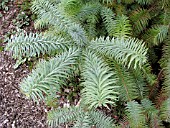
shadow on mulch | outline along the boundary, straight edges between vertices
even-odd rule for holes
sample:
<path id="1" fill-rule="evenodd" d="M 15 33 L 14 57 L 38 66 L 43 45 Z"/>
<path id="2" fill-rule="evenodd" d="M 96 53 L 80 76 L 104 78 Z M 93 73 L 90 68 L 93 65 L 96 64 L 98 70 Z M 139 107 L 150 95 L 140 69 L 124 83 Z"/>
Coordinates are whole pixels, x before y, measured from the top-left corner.
<path id="1" fill-rule="evenodd" d="M 0 128 L 47 128 L 46 119 L 46 114 L 45 110 L 46 110 L 45 106 L 42 102 L 38 105 L 37 105 L 31 100 L 26 99 L 24 95 L 20 92 L 19 88 L 19 84 L 22 78 L 26 76 L 29 72 L 28 68 L 25 64 L 21 66 L 18 69 L 14 70 L 13 68 L 13 64 L 14 66 L 15 62 L 12 58 L 10 53 L 8 52 L 2 52 L 4 51 L 0 52 Z M 18 13 L 19 12 L 19 8 L 15 5 L 16 1 L 8 3 L 9 9 L 6 13 L 2 10 L 0 10 L 1 14 L 4 16 L 0 18 L 0 39 L 4 38 L 4 35 L 8 32 L 14 29 L 15 31 L 15 27 L 12 23 L 12 19 L 14 19 Z M 33 25 L 33 21 L 31 21 L 31 25 L 28 27 L 28 31 L 30 31 L 34 30 Z M 0 46 L 3 47 L 5 46 L 5 43 L 0 43 Z"/>
<path id="2" fill-rule="evenodd" d="M 15 62 L 11 57 L 11 55 L 7 52 L 1 52 L 0 55 L 0 128 L 47 128 L 46 121 L 46 116 L 45 109 L 46 109 L 43 103 L 36 105 L 33 101 L 26 99 L 24 95 L 19 91 L 19 83 L 23 77 L 24 77 L 29 73 L 28 69 L 26 65 L 22 65 L 21 67 L 16 70 L 14 70 L 12 66 L 16 63 Z"/>

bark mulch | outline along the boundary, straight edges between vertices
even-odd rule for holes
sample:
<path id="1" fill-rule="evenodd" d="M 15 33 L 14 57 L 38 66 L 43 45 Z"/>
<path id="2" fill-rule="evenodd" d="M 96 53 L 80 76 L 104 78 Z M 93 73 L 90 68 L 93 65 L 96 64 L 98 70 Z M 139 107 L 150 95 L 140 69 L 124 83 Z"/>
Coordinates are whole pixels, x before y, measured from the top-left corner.
<path id="1" fill-rule="evenodd" d="M 46 108 L 44 104 L 40 103 L 39 105 L 35 104 L 32 100 L 26 99 L 26 97 L 20 92 L 19 88 L 19 84 L 22 78 L 26 76 L 29 72 L 28 68 L 25 64 L 21 65 L 17 70 L 13 69 L 13 64 L 14 66 L 15 62 L 12 58 L 10 53 L 8 52 L 0 51 L 0 128 L 47 128 L 46 119 Z M 14 3 L 18 3 L 15 1 L 13 2 L 9 2 L 8 5 L 9 9 L 6 13 L 2 10 L 0 10 L 1 14 L 4 16 L 0 18 L 0 40 L 1 42 L 4 37 L 4 35 L 13 30 L 15 30 L 15 26 L 13 25 L 12 20 L 16 17 L 19 12 L 18 6 Z M 4 47 L 6 43 L 0 43 L 0 47 Z M 32 25 L 28 27 L 29 31 L 33 29 Z M 17 1 L 21 1 L 22 2 L 21 0 L 17 0 Z"/>
<path id="2" fill-rule="evenodd" d="M 20 92 L 19 88 L 19 84 L 22 78 L 26 76 L 29 72 L 27 66 L 25 65 L 20 66 L 19 68 L 15 70 L 13 68 L 13 64 L 14 66 L 15 62 L 11 57 L 10 53 L 8 52 L 0 52 L 0 128 L 47 128 L 46 119 L 46 109 L 43 103 L 38 104 L 40 105 L 35 104 L 32 100 L 26 99 L 26 97 Z"/>

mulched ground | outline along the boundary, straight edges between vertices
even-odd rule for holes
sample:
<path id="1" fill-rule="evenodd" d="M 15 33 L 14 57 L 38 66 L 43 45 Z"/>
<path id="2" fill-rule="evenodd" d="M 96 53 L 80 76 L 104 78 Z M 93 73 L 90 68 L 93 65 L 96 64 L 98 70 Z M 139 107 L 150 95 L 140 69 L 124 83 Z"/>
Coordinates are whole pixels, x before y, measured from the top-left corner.
<path id="1" fill-rule="evenodd" d="M 0 55 L 0 128 L 47 128 L 46 121 L 46 115 L 45 110 L 46 110 L 45 106 L 41 103 L 40 105 L 36 105 L 33 101 L 26 99 L 24 95 L 20 93 L 18 85 L 22 78 L 28 74 L 28 68 L 24 65 L 23 65 L 16 70 L 13 69 L 13 64 L 14 66 L 15 62 L 11 57 L 11 55 L 7 52 L 1 52 Z"/>
<path id="2" fill-rule="evenodd" d="M 4 16 L 0 18 L 0 39 L 4 38 L 5 35 L 9 32 L 16 31 L 16 27 L 12 21 L 13 20 L 16 18 L 21 9 L 18 7 L 23 3 L 21 2 L 16 2 L 19 1 L 24 1 L 22 0 L 14 0 L 13 2 L 9 2 L 8 5 L 9 10 L 7 11 L 1 10 L 0 8 L 0 13 Z M 34 28 L 34 23 L 35 22 L 31 21 L 29 22 L 29 26 L 25 26 L 21 28 L 25 30 L 28 32 L 35 32 L 36 30 Z"/>
<path id="3" fill-rule="evenodd" d="M 0 128 L 47 128 L 46 119 L 46 108 L 44 104 L 42 103 L 38 105 L 33 102 L 32 100 L 26 99 L 26 97 L 20 92 L 19 88 L 19 84 L 22 78 L 26 76 L 29 72 L 28 68 L 25 64 L 21 66 L 18 69 L 14 70 L 13 67 L 14 63 L 15 65 L 15 60 L 13 60 L 10 53 L 2 51 L 1 53 L 0 51 Z M 5 12 L 4 13 L 1 9 L 0 11 L 3 15 L 3 16 L 0 20 L 0 39 L 3 39 L 5 34 L 9 31 L 10 31 L 16 28 L 15 27 L 12 23 L 12 19 L 15 18 L 19 10 L 16 5 L 12 4 L 14 3 L 9 3 L 9 11 Z M 5 43 L 0 43 L 0 46 L 5 46 Z M 31 26 L 29 30 L 31 30 L 32 28 Z"/>

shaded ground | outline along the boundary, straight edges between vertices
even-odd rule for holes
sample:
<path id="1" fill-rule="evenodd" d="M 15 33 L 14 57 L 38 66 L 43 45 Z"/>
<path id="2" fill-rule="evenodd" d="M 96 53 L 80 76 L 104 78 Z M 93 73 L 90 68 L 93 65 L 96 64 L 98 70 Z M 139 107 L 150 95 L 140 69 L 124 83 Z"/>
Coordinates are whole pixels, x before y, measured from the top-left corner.
<path id="1" fill-rule="evenodd" d="M 16 2 L 19 1 L 23 1 L 21 0 L 17 0 L 13 2 L 9 2 L 8 5 L 9 9 L 10 10 L 6 11 L 0 9 L 0 13 L 4 16 L 0 17 L 0 39 L 1 39 L 9 32 L 11 32 L 16 31 L 16 27 L 12 21 L 12 20 L 16 19 L 16 18 L 18 14 L 19 12 L 20 14 L 20 9 L 19 7 L 21 3 L 22 5 L 22 2 Z M 34 26 L 33 23 L 34 25 L 33 21 L 30 20 L 29 22 L 29 26 L 25 26 L 21 28 L 25 30 L 28 32 L 28 31 L 32 31 L 35 32 Z"/>
<path id="2" fill-rule="evenodd" d="M 15 70 L 14 70 L 12 66 L 13 66 L 15 62 L 11 57 L 9 53 L 5 52 L 1 52 L 0 55 L 0 128 L 46 128 L 46 117 L 45 108 L 43 104 L 37 105 L 33 102 L 32 101 L 25 98 L 20 92 L 18 88 L 18 84 L 23 77 L 28 73 L 27 67 L 23 64 L 19 69 Z"/>
<path id="3" fill-rule="evenodd" d="M 40 105 L 36 105 L 33 101 L 26 99 L 24 95 L 19 91 L 19 84 L 22 78 L 28 74 L 29 72 L 27 66 L 25 65 L 20 66 L 17 70 L 13 70 L 13 64 L 14 66 L 15 62 L 12 58 L 9 52 L 2 52 L 4 51 L 0 52 L 0 128 L 47 128 L 46 121 L 46 112 L 45 106 L 41 103 Z M 3 15 L 3 16 L 0 20 L 0 39 L 2 39 L 6 33 L 14 29 L 15 29 L 15 27 L 12 23 L 12 19 L 15 18 L 19 10 L 15 4 L 16 3 L 9 3 L 9 11 L 5 12 L 2 11 L 4 10 L 0 10 L 0 11 Z M 0 42 L 0 46 L 5 46 L 5 43 Z M 26 30 L 28 29 L 28 31 L 32 29 L 31 25 Z"/>
<path id="4" fill-rule="evenodd" d="M 16 17 L 17 13 L 19 10 L 16 6 L 9 3 L 8 8 L 9 6 L 9 11 L 0 10 L 0 13 L 3 15 L 0 19 L 0 39 L 2 39 L 7 32 L 12 30 L 16 28 L 15 27 L 12 23 L 12 19 L 14 19 Z"/>

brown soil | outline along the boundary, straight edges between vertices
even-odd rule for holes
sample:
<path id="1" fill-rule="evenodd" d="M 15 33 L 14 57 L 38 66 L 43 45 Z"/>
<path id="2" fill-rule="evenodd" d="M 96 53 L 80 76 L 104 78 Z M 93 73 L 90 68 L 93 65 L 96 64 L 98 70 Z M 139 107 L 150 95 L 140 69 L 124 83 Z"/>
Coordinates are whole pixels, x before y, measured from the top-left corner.
<path id="1" fill-rule="evenodd" d="M 0 9 L 0 13 L 4 16 L 0 18 L 0 39 L 3 39 L 5 34 L 7 34 L 7 32 L 11 32 L 12 30 L 16 30 L 16 26 L 12 23 L 12 20 L 16 18 L 18 13 L 19 13 L 20 9 L 19 7 L 22 2 L 18 2 L 14 1 L 16 2 L 9 2 L 8 5 L 9 9 L 10 10 L 6 11 Z M 36 30 L 34 28 L 34 22 L 32 21 L 29 22 L 30 25 L 28 26 L 24 26 L 22 29 L 26 30 L 28 32 L 35 32 Z M 19 0 L 17 1 L 21 1 L 23 0 Z"/>
<path id="2" fill-rule="evenodd" d="M 13 69 L 13 65 L 15 64 L 15 60 L 13 60 L 10 53 L 6 52 L 2 51 L 4 52 L 0 52 L 0 128 L 47 128 L 46 119 L 46 109 L 44 104 L 40 103 L 39 105 L 35 104 L 32 100 L 26 99 L 26 97 L 20 92 L 19 88 L 19 84 L 22 78 L 26 76 L 29 72 L 28 68 L 25 64 L 21 66 L 17 69 Z M 3 15 L 3 16 L 0 20 L 0 39 L 3 39 L 4 35 L 9 31 L 16 28 L 15 27 L 12 23 L 12 19 L 16 17 L 16 16 L 19 11 L 18 6 L 13 3 L 9 3 L 9 7 L 10 9 L 6 13 L 2 10 L 0 10 L 0 11 Z M 25 29 L 33 30 L 33 29 L 32 25 Z M 5 46 L 5 43 L 1 43 L 0 46 Z"/>
<path id="3" fill-rule="evenodd" d="M 26 99 L 24 95 L 20 93 L 19 88 L 19 84 L 21 79 L 28 74 L 28 69 L 26 65 L 23 65 L 16 70 L 13 69 L 13 64 L 14 66 L 15 62 L 11 57 L 11 55 L 7 52 L 1 52 L 0 55 L 0 128 L 46 128 L 46 117 L 45 108 L 43 104 L 36 105 L 33 101 Z"/>

